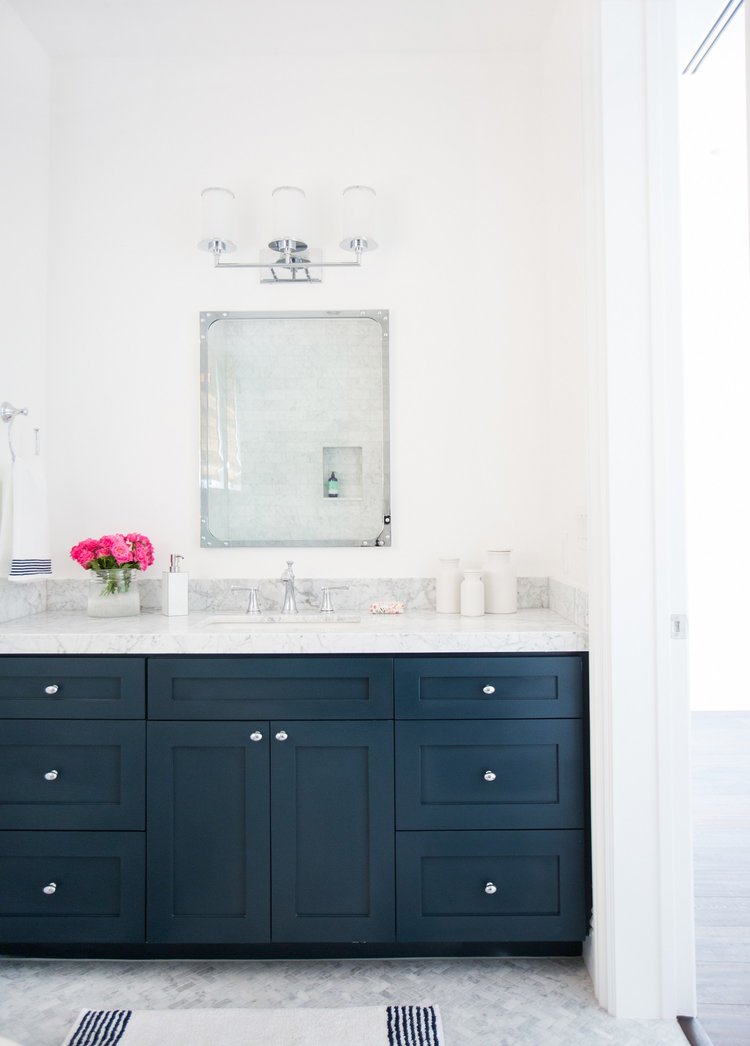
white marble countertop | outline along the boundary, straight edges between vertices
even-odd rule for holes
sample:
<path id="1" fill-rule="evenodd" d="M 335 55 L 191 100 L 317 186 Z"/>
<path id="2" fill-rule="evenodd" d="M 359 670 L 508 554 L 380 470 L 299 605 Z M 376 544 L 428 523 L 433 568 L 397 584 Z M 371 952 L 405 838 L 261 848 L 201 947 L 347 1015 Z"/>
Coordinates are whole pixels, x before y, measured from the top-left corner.
<path id="1" fill-rule="evenodd" d="M 247 624 L 223 626 L 209 623 L 216 613 L 192 613 L 186 617 L 165 617 L 158 613 L 143 612 L 140 616 L 110 619 L 91 618 L 79 611 L 56 611 L 34 614 L 0 624 L 0 654 L 310 654 L 556 652 L 587 650 L 588 642 L 586 630 L 548 609 L 526 609 L 510 615 L 487 615 L 475 619 L 426 611 L 414 611 L 392 616 L 363 613 L 358 623 L 326 622 L 255 623 L 250 617 Z"/>

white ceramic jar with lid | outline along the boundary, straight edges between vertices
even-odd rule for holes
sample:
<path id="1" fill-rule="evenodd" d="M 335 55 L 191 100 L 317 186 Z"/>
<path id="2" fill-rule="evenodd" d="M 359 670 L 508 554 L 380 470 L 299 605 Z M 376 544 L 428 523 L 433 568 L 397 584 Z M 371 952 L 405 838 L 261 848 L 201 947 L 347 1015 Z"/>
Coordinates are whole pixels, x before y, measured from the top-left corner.
<path id="1" fill-rule="evenodd" d="M 490 550 L 484 572 L 485 595 L 486 611 L 492 614 L 504 614 L 517 612 L 517 578 L 515 568 L 511 561 L 511 550 Z"/>
<path id="2" fill-rule="evenodd" d="M 463 580 L 460 587 L 460 611 L 462 616 L 483 616 L 485 609 L 485 598 L 484 585 L 482 581 L 482 571 L 470 569 L 463 572 Z"/>
<path id="3" fill-rule="evenodd" d="M 460 588 L 462 577 L 459 567 L 459 558 L 440 558 L 438 571 L 436 579 L 436 611 L 441 613 L 459 614 L 460 610 Z"/>

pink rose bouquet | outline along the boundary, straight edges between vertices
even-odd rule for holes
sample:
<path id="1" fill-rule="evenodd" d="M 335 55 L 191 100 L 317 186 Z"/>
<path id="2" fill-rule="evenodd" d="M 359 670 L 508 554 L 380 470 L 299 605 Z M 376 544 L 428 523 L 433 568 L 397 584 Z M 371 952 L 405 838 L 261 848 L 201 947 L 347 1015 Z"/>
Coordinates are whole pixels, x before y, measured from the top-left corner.
<path id="1" fill-rule="evenodd" d="M 126 534 L 119 533 L 103 536 L 98 539 L 84 539 L 71 549 L 71 557 L 85 569 L 99 573 L 113 570 L 124 571 L 125 589 L 129 587 L 129 571 L 134 570 L 145 570 L 154 562 L 154 552 L 152 542 L 144 535 L 135 532 Z M 118 583 L 109 577 L 105 582 L 105 593 L 113 593 L 119 590 Z"/>

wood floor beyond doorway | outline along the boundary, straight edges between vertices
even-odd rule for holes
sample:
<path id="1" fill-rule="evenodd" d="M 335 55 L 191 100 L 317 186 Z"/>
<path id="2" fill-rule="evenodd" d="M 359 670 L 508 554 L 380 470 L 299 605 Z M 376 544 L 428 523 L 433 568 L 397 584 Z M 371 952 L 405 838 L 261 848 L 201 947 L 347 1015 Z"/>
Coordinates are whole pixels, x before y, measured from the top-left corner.
<path id="1" fill-rule="evenodd" d="M 693 712 L 692 755 L 698 1017 L 715 1046 L 748 1046 L 750 1042 L 750 714 L 746 712 Z"/>

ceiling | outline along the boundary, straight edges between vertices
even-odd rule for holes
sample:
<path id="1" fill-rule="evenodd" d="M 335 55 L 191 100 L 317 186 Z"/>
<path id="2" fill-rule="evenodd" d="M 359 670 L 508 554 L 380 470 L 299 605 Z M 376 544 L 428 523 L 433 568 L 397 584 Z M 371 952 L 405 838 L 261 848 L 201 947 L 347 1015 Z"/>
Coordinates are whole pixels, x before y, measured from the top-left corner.
<path id="1" fill-rule="evenodd" d="M 51 56 L 203 56 L 216 58 L 257 54 L 496 50 L 522 50 L 534 47 L 544 35 L 551 11 L 561 0 L 363 0 L 174 0 L 9 0 L 15 10 Z M 304 69 L 291 63 L 288 74 L 303 77 Z"/>

